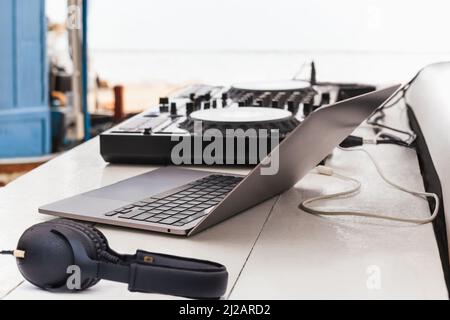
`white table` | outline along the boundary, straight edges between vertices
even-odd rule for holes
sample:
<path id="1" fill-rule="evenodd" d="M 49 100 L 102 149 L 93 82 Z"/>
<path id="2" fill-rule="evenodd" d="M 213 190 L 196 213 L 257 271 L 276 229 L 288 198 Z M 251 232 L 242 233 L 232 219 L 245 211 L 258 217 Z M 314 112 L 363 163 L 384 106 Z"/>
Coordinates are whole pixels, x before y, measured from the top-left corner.
<path id="1" fill-rule="evenodd" d="M 399 298 L 426 299 L 448 299 L 438 249 L 431 224 L 418 226 L 356 217 L 317 217 L 298 210 L 297 204 L 305 197 L 348 187 L 343 183 L 330 178 L 310 174 L 289 191 L 190 238 L 185 238 L 107 226 L 98 226 L 107 236 L 112 247 L 121 252 L 134 252 L 137 248 L 216 261 L 226 265 L 230 275 L 226 299 L 277 299 L 322 298 L 392 299 Z M 32 224 L 53 218 L 36 213 L 38 206 L 99 187 L 154 169 L 153 166 L 109 165 L 99 156 L 99 140 L 95 138 L 21 177 L 0 191 L 0 243 L 2 248 L 14 248 L 22 232 Z M 329 202 L 322 205 L 372 210 L 404 216 L 424 217 L 430 214 L 425 201 L 397 191 L 384 184 L 365 155 L 361 153 L 345 153 L 337 149 L 327 164 L 361 180 L 363 184 L 362 192 L 354 198 Z M 10 257 L 0 256 L 0 297 L 7 299 L 158 299 L 171 297 L 152 294 L 129 293 L 126 289 L 126 285 L 103 281 L 93 288 L 80 294 L 55 294 L 39 290 L 24 281 Z M 384 145 L 368 147 L 390 178 L 412 188 L 424 189 L 415 152 L 401 147 Z M 398 113 L 399 121 L 404 121 L 404 113 Z M 245 170 L 232 169 L 233 172 L 245 173 Z"/>

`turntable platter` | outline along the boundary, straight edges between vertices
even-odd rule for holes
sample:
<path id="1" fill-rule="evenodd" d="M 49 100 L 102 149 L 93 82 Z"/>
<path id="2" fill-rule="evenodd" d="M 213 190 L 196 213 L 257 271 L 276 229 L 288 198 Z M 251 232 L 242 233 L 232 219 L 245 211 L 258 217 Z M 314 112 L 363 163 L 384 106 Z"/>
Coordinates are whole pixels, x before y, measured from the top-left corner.
<path id="1" fill-rule="evenodd" d="M 285 81 L 280 81 L 258 82 L 240 83 L 232 85 L 232 89 L 238 90 L 251 91 L 255 92 L 256 91 L 266 92 L 279 91 L 297 91 L 312 87 L 309 83 L 305 81 L 295 80 L 287 80 Z"/>
<path id="2" fill-rule="evenodd" d="M 251 123 L 286 120 L 292 117 L 292 113 L 286 110 L 269 108 L 255 107 L 248 107 L 244 108 L 239 108 L 211 109 L 195 111 L 190 116 L 191 120 L 224 123 Z"/>
<path id="3" fill-rule="evenodd" d="M 191 113 L 187 120 L 181 123 L 179 127 L 194 133 L 196 121 L 201 121 L 202 125 L 202 130 L 217 129 L 226 134 L 226 130 L 231 129 L 244 129 L 242 130 L 253 129 L 258 130 L 263 129 L 270 130 L 275 129 L 279 130 L 281 137 L 283 137 L 294 129 L 300 123 L 291 112 L 283 109 L 256 107 L 242 107 L 238 108 L 210 109 L 201 110 Z"/>

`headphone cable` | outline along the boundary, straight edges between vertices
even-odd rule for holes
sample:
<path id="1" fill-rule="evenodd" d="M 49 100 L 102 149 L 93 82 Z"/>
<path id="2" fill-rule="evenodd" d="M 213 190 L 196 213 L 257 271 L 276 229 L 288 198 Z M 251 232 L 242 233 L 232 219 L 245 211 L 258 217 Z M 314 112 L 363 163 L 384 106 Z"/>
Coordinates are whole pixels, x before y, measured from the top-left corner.
<path id="1" fill-rule="evenodd" d="M 17 258 L 21 259 L 25 258 L 25 251 L 19 250 L 2 250 L 1 252 L 0 250 L 0 255 L 11 255 Z"/>
<path id="2" fill-rule="evenodd" d="M 381 139 L 376 138 L 372 139 L 368 139 L 358 136 L 351 135 L 347 137 L 344 141 L 341 142 L 339 146 L 342 148 L 351 148 L 364 145 L 370 144 L 374 145 L 383 144 L 393 144 L 405 147 L 411 148 L 413 144 L 407 144 L 409 143 L 402 141 L 404 140 L 396 139 L 395 137 L 386 135 L 387 134 L 383 134 L 378 136 L 383 138 Z M 383 137 L 388 137 L 386 138 Z"/>
<path id="3" fill-rule="evenodd" d="M 337 215 L 357 216 L 373 218 L 418 224 L 424 224 L 432 222 L 436 217 L 439 211 L 439 197 L 434 193 L 411 190 L 405 187 L 401 186 L 387 178 L 377 162 L 367 150 L 360 148 L 353 149 L 339 148 L 343 151 L 352 152 L 364 152 L 371 161 L 380 177 L 388 184 L 397 189 L 404 192 L 424 199 L 429 198 L 433 198 L 435 202 L 434 209 L 430 217 L 424 218 L 403 218 L 390 215 L 382 215 L 374 212 L 358 211 L 343 211 L 339 210 L 333 211 L 316 209 L 309 205 L 310 203 L 327 199 L 332 199 L 341 198 L 345 196 L 354 196 L 361 188 L 361 182 L 353 178 L 334 172 L 333 168 L 322 166 L 318 166 L 315 173 L 317 174 L 335 177 L 341 180 L 353 182 L 353 187 L 344 191 L 315 197 L 302 201 L 298 206 L 298 208 L 311 214 L 320 215 L 339 216 Z"/>

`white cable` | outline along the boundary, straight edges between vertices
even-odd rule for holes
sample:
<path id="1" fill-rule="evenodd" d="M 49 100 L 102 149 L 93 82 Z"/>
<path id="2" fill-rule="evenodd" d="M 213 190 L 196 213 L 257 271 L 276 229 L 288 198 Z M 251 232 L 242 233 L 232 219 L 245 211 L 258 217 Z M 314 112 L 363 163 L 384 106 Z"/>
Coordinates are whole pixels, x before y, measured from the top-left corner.
<path id="1" fill-rule="evenodd" d="M 423 198 L 431 197 L 434 198 L 436 204 L 432 215 L 428 218 L 421 219 L 417 218 L 401 218 L 388 215 L 382 215 L 374 213 L 361 211 L 328 211 L 315 209 L 307 205 L 313 202 L 345 196 L 353 195 L 361 189 L 361 182 L 357 180 L 334 172 L 333 168 L 322 166 L 318 166 L 316 169 L 318 174 L 330 176 L 333 176 L 342 180 L 350 181 L 354 183 L 354 187 L 348 190 L 336 193 L 314 197 L 303 201 L 298 207 L 302 210 L 311 214 L 324 215 L 349 215 L 383 219 L 388 220 L 421 224 L 432 222 L 437 216 L 439 209 L 439 197 L 434 193 L 423 192 L 411 190 L 397 184 L 389 180 L 383 173 L 380 167 L 370 153 L 363 148 L 353 149 L 339 148 L 343 151 L 350 152 L 362 152 L 366 154 L 372 162 L 381 178 L 390 185 L 404 192 Z"/>

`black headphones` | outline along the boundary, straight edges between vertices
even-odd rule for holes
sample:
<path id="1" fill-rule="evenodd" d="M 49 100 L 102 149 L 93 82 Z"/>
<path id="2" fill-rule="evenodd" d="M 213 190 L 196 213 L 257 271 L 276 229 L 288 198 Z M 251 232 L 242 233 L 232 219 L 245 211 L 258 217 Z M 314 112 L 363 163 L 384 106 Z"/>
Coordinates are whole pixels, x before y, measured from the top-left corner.
<path id="1" fill-rule="evenodd" d="M 24 278 L 36 286 L 47 290 L 59 292 L 64 291 L 81 291 L 93 286 L 102 279 L 124 283 L 128 283 L 130 291 L 167 294 L 192 298 L 219 298 L 225 293 L 229 274 L 223 265 L 208 261 L 185 258 L 137 250 L 135 255 L 126 255 L 118 254 L 109 247 L 107 240 L 101 232 L 92 226 L 66 219 L 58 219 L 35 225 L 26 230 L 19 240 L 16 253 L 18 267 Z M 67 272 L 71 267 L 79 271 L 78 286 L 67 285 L 72 274 Z"/>

